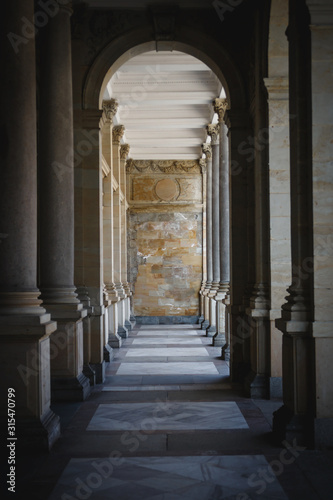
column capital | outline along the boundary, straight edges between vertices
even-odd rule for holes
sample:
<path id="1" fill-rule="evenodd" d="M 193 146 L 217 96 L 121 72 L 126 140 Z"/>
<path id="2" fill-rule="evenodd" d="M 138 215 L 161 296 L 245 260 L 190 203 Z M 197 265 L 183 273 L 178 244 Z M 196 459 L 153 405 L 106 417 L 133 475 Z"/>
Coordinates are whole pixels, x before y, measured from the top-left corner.
<path id="1" fill-rule="evenodd" d="M 202 151 L 206 156 L 207 159 L 211 159 L 212 157 L 212 149 L 210 144 L 209 143 L 206 143 L 202 144 Z"/>
<path id="2" fill-rule="evenodd" d="M 230 107 L 226 98 L 216 98 L 213 102 L 214 110 L 217 114 L 219 118 L 219 119 L 220 124 L 223 120 L 224 122 L 224 117 L 226 110 Z"/>
<path id="3" fill-rule="evenodd" d="M 333 26 L 333 6 L 330 0 L 305 0 L 310 13 L 311 21 L 311 26 Z"/>
<path id="4" fill-rule="evenodd" d="M 113 141 L 116 143 L 119 143 L 125 132 L 125 127 L 122 125 L 118 125 L 114 127 L 113 128 L 112 133 L 113 137 Z"/>
<path id="5" fill-rule="evenodd" d="M 207 169 L 207 162 L 205 158 L 201 158 L 199 161 L 199 164 L 201 169 L 201 173 L 204 174 L 206 173 Z"/>
<path id="6" fill-rule="evenodd" d="M 122 144 L 120 148 L 120 155 L 121 159 L 126 160 L 128 155 L 129 155 L 130 149 L 130 145 L 128 144 Z"/>
<path id="7" fill-rule="evenodd" d="M 56 0 L 56 3 L 59 5 L 60 9 L 69 14 L 70 17 L 73 13 L 73 2 L 70 0 Z"/>
<path id="8" fill-rule="evenodd" d="M 112 121 L 112 120 L 116 113 L 118 109 L 118 103 L 115 99 L 111 99 L 109 100 L 103 100 L 102 104 L 102 108 L 107 120 Z"/>
<path id="9" fill-rule="evenodd" d="M 210 137 L 211 136 L 212 141 L 212 145 L 218 144 L 219 132 L 219 125 L 217 124 L 210 124 L 206 126 L 207 133 Z"/>

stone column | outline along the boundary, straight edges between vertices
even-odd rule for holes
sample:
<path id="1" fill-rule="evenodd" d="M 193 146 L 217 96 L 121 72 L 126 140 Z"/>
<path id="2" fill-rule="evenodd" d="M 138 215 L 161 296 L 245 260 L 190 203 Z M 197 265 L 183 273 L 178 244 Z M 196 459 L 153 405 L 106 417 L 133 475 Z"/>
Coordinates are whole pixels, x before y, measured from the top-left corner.
<path id="1" fill-rule="evenodd" d="M 283 396 L 284 406 L 274 413 L 273 431 L 278 439 L 295 440 L 300 444 L 312 447 L 333 447 L 333 417 L 332 364 L 331 360 L 332 344 L 332 245 L 330 240 L 332 215 L 332 200 L 331 167 L 333 155 L 332 145 L 328 139 L 332 125 L 331 112 L 333 99 L 332 83 L 329 74 L 332 63 L 333 13 L 331 2 L 302 2 L 290 1 L 288 34 L 289 50 L 290 159 L 291 167 L 291 223 L 292 283 L 288 290 L 287 303 L 282 306 L 282 317 L 276 321 L 276 325 L 283 333 Z"/>
<path id="2" fill-rule="evenodd" d="M 115 180 L 117 184 L 117 188 L 113 195 L 114 205 L 114 220 L 113 224 L 114 230 L 114 276 L 117 293 L 120 300 L 118 304 L 118 334 L 123 338 L 128 338 L 128 331 L 125 325 L 125 306 L 124 299 L 127 297 L 122 282 L 122 210 L 121 206 L 124 199 L 124 195 L 121 189 L 121 169 L 120 146 L 120 141 L 125 131 L 124 126 L 118 125 L 113 128 L 112 154 L 113 156 L 113 169 Z"/>
<path id="3" fill-rule="evenodd" d="M 204 297 L 204 302 L 205 318 L 201 325 L 201 329 L 206 330 L 209 328 L 210 322 L 210 300 L 208 296 L 213 280 L 212 246 L 212 175 L 212 149 L 210 144 L 206 143 L 202 145 L 202 152 L 206 155 L 207 169 L 207 180 L 206 203 L 206 246 L 207 268 L 207 279 L 205 289 L 202 293 Z"/>
<path id="4" fill-rule="evenodd" d="M 126 294 L 125 303 L 125 327 L 128 331 L 132 330 L 132 325 L 130 321 L 130 304 L 131 288 L 128 280 L 127 245 L 127 213 L 128 207 L 126 188 L 126 161 L 130 151 L 130 146 L 127 144 L 122 144 L 120 148 L 120 180 L 121 190 L 123 194 L 123 201 L 121 205 L 121 281 Z"/>
<path id="5" fill-rule="evenodd" d="M 205 289 L 207 280 L 207 266 L 206 243 L 206 210 L 207 172 L 207 162 L 205 158 L 201 158 L 199 161 L 201 169 L 202 177 L 202 202 L 203 206 L 202 211 L 202 270 L 203 268 L 202 277 L 202 282 L 199 294 L 200 294 L 200 316 L 198 322 L 201 326 L 205 319 L 205 297 L 203 293 Z"/>
<path id="6" fill-rule="evenodd" d="M 88 380 L 83 374 L 83 328 L 82 319 L 88 314 L 78 299 L 74 284 L 74 165 L 71 45 L 70 16 L 72 12 L 68 6 L 60 5 L 58 13 L 48 21 L 47 26 L 40 32 L 41 60 L 39 157 L 40 213 L 40 281 L 41 297 L 47 310 L 58 324 L 58 330 L 51 335 L 50 340 L 53 352 L 57 351 L 57 355 L 52 356 L 51 365 L 51 388 L 53 400 L 84 400 L 90 393 L 90 385 Z"/>
<path id="7" fill-rule="evenodd" d="M 76 213 L 77 224 L 76 233 L 79 244 L 76 248 L 76 259 L 75 270 L 76 280 L 81 297 L 89 307 L 89 316 L 86 320 L 88 324 L 85 332 L 89 335 L 86 343 L 89 343 L 89 349 L 85 355 L 85 360 L 94 371 L 96 383 L 102 383 L 105 378 L 106 363 L 104 358 L 106 342 L 106 333 L 104 328 L 105 318 L 103 270 L 103 179 L 100 129 L 103 125 L 101 119 L 102 111 L 93 109 L 83 110 L 77 118 L 76 123 L 82 127 L 75 130 L 75 149 L 79 150 L 80 146 L 89 143 L 89 153 L 80 156 L 80 164 L 75 167 L 76 191 L 76 198 L 77 202 Z"/>
<path id="8" fill-rule="evenodd" d="M 271 362 L 270 367 L 269 394 L 270 398 L 282 397 L 282 333 L 275 327 L 275 320 L 281 316 L 281 305 L 286 294 L 286 289 L 291 281 L 290 203 L 289 128 L 289 105 L 288 101 L 289 91 L 289 82 L 288 77 L 277 77 L 265 78 L 265 83 L 268 93 L 269 115 L 269 132 L 271 137 L 269 149 L 270 183 L 270 254 L 271 258 L 270 271 L 271 304 L 270 313 L 270 356 Z"/>
<path id="9" fill-rule="evenodd" d="M 248 271 L 247 248 L 248 243 L 247 224 L 248 201 L 247 196 L 247 182 L 248 157 L 238 145 L 246 143 L 250 134 L 248 113 L 243 109 L 228 109 L 225 113 L 225 122 L 229 130 L 230 178 L 230 281 L 231 285 L 230 292 L 230 306 L 226 306 L 230 312 L 230 369 L 232 381 L 240 381 L 242 377 L 244 362 L 243 346 L 251 334 L 251 329 L 249 329 L 244 308 L 244 300 L 248 279 Z"/>
<path id="10" fill-rule="evenodd" d="M 114 282 L 114 253 L 113 230 L 113 197 L 114 185 L 112 147 L 112 140 L 113 118 L 117 111 L 118 103 L 113 99 L 107 101 L 103 101 L 103 112 L 101 124 L 102 148 L 102 161 L 104 166 L 103 171 L 104 175 L 103 182 L 103 253 L 104 275 L 104 282 L 107 298 L 105 304 L 108 315 L 106 329 L 107 327 L 108 337 L 107 341 L 109 346 L 118 348 L 121 347 L 121 338 L 118 334 L 118 313 L 117 304 L 119 299 Z"/>
<path id="11" fill-rule="evenodd" d="M 248 317 L 252 324 L 252 333 L 250 337 L 250 369 L 245 380 L 245 389 L 250 397 L 266 398 L 269 394 L 270 358 L 270 323 L 269 319 L 270 303 L 269 277 L 270 269 L 270 235 L 269 204 L 269 191 L 268 144 L 269 140 L 267 127 L 268 121 L 267 94 L 263 84 L 263 78 L 266 68 L 262 55 L 266 49 L 263 45 L 261 33 L 263 20 L 262 12 L 258 12 L 255 24 L 256 39 L 254 48 L 256 61 L 254 72 L 252 103 L 251 107 L 253 126 L 253 131 L 257 146 L 253 156 L 254 170 L 254 226 L 255 248 L 255 281 L 246 310 Z"/>
<path id="12" fill-rule="evenodd" d="M 213 345 L 222 346 L 222 359 L 228 359 L 230 356 L 230 348 L 228 338 L 228 321 L 226 308 L 226 304 L 229 304 L 230 280 L 230 225 L 229 220 L 230 216 L 229 203 L 229 156 L 228 129 L 224 122 L 224 115 L 228 105 L 227 100 L 218 98 L 214 102 L 214 108 L 219 118 L 220 156 L 219 188 L 220 232 L 220 282 L 215 299 L 217 303 L 217 312 L 216 317 L 217 333 L 214 337 L 213 341 Z"/>
<path id="13" fill-rule="evenodd" d="M 333 89 L 331 72 L 332 68 L 333 24 L 333 4 L 328 0 L 323 3 L 318 1 L 314 2 L 307 1 L 310 17 L 312 68 L 312 127 L 311 132 L 313 148 L 313 163 L 312 167 L 313 185 L 312 205 L 313 223 L 313 281 L 314 321 L 312 327 L 312 334 L 314 338 L 315 372 L 315 396 L 314 447 L 333 449 L 333 367 L 332 363 L 333 341 L 333 238 L 332 234 L 333 204 L 332 192 L 333 188 L 332 176 L 333 154 L 332 129 Z"/>
<path id="14" fill-rule="evenodd" d="M 271 5 L 270 28 L 270 33 L 268 49 L 268 78 L 263 78 L 268 94 L 269 148 L 270 229 L 270 296 L 271 300 L 270 309 L 270 365 L 269 394 L 270 398 L 282 398 L 282 332 L 275 327 L 275 320 L 281 316 L 281 305 L 284 301 L 286 290 L 291 281 L 290 204 L 290 171 L 289 122 L 289 89 L 288 66 L 288 41 L 286 35 L 286 31 L 288 24 L 288 0 L 273 1 Z"/>
<path id="15" fill-rule="evenodd" d="M 37 186 L 36 87 L 35 38 L 18 42 L 15 34 L 22 33 L 22 19 L 33 19 L 34 2 L 30 0 L 4 3 L 2 7 L 1 34 L 2 69 L 5 75 L 0 82 L 1 127 L 3 144 L 1 158 L 0 233 L 0 376 L 2 381 L 1 390 L 1 418 L 8 420 L 8 388 L 12 389 L 15 396 L 15 415 L 16 425 L 15 436 L 20 447 L 49 449 L 60 435 L 60 419 L 50 410 L 50 336 L 56 329 L 56 324 L 42 306 L 36 281 L 37 271 Z"/>
<path id="16" fill-rule="evenodd" d="M 212 214 L 212 257 L 213 279 L 211 287 L 208 293 L 210 312 L 210 325 L 206 331 L 206 335 L 210 337 L 214 336 L 216 333 L 216 302 L 214 299 L 219 288 L 220 276 L 220 258 L 219 245 L 220 241 L 219 226 L 219 128 L 218 124 L 211 124 L 207 126 L 207 134 L 211 137 L 212 159 L 212 185 L 211 192 Z"/>

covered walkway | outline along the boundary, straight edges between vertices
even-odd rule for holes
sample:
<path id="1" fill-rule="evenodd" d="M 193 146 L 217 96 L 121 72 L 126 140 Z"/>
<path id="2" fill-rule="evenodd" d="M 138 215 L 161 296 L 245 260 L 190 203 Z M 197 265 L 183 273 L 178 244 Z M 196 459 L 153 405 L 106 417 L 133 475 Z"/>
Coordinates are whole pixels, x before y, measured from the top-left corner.
<path id="1" fill-rule="evenodd" d="M 63 432 L 50 454 L 33 461 L 31 455 L 29 477 L 24 478 L 25 489 L 30 486 L 36 500 L 103 499 L 127 500 L 170 499 L 207 500 L 227 498 L 241 500 L 257 498 L 264 499 L 317 499 L 332 498 L 333 490 L 329 476 L 331 467 L 328 452 L 308 451 L 299 446 L 284 448 L 276 447 L 271 440 L 271 413 L 281 405 L 281 401 L 253 400 L 243 397 L 241 387 L 229 382 L 227 362 L 220 359 L 220 348 L 210 346 L 211 340 L 195 325 L 142 325 L 134 328 L 108 367 L 105 384 L 96 386 L 90 398 L 82 403 L 58 405 L 53 409 L 61 416 Z"/>

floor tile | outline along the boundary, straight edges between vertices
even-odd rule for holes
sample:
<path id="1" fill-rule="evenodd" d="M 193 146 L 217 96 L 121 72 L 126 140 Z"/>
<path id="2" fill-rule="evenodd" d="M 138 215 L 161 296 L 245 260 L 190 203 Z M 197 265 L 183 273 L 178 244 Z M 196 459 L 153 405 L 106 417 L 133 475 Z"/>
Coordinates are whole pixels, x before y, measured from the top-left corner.
<path id="1" fill-rule="evenodd" d="M 91 497 L 95 500 L 104 500 L 108 498 L 114 498 L 118 500 L 206 500 L 235 499 L 288 500 L 277 479 L 270 482 L 259 479 L 258 472 L 269 467 L 268 463 L 263 455 L 244 455 L 241 456 L 153 457 L 121 457 L 117 459 L 100 458 L 80 459 L 72 459 L 64 471 L 49 500 L 59 500 L 65 494 L 69 497 L 79 498 L 78 494 L 85 498 Z"/>
<path id="2" fill-rule="evenodd" d="M 153 345 L 159 344 L 157 345 L 175 344 L 179 345 L 190 344 L 197 344 L 201 345 L 202 343 L 201 339 L 196 337 L 191 338 L 157 338 L 159 339 L 151 338 L 136 338 L 134 339 L 132 344 L 135 345 L 148 345 L 155 344 Z"/>
<path id="3" fill-rule="evenodd" d="M 89 431 L 145 430 L 154 431 L 192 430 L 237 429 L 249 428 L 236 403 L 232 402 L 164 402 L 159 400 L 154 403 L 131 403 L 103 404 L 99 405 L 87 429 Z"/>
<path id="4" fill-rule="evenodd" d="M 121 364 L 117 371 L 117 375 L 134 375 L 138 374 L 145 375 L 176 375 L 180 374 L 201 375 L 205 374 L 210 375 L 219 373 L 213 362 L 204 362 L 198 363 L 188 362 L 176 363 L 178 362 L 160 363 L 153 362 L 151 363 L 121 363 Z"/>
<path id="5" fill-rule="evenodd" d="M 159 347 L 157 348 L 137 348 L 129 350 L 126 354 L 126 357 L 137 357 L 148 356 L 153 357 L 174 356 L 172 357 L 180 356 L 184 357 L 199 356 L 209 356 L 209 355 L 206 349 L 202 347 L 194 348 L 167 348 Z"/>

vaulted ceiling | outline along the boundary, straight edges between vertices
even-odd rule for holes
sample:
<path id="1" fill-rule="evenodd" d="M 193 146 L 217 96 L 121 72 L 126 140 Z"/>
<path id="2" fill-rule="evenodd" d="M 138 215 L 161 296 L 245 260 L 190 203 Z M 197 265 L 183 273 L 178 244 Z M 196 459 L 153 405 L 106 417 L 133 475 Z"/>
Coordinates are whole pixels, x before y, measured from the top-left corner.
<path id="1" fill-rule="evenodd" d="M 134 159 L 197 159 L 201 157 L 201 145 L 206 139 L 206 125 L 217 120 L 213 110 L 212 101 L 217 97 L 225 97 L 224 90 L 215 74 L 202 62 L 191 56 L 180 52 L 154 51 L 134 57 L 124 64 L 112 77 L 108 84 L 104 95 L 105 99 L 115 98 L 119 105 L 114 121 L 125 126 L 125 135 L 121 141 L 131 146 L 130 156 Z"/>

